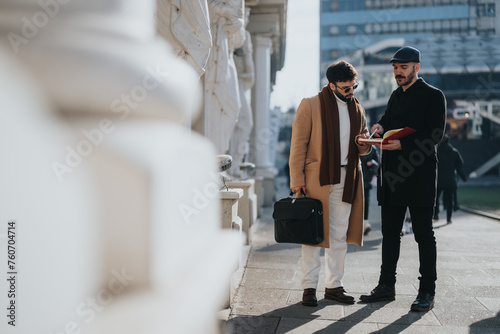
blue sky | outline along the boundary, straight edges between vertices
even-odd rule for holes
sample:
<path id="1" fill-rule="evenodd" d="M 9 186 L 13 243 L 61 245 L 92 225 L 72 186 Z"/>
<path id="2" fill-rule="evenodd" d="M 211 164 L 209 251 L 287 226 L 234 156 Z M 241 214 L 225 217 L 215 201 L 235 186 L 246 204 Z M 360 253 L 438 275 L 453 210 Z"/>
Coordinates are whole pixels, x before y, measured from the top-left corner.
<path id="1" fill-rule="evenodd" d="M 285 63 L 283 69 L 277 73 L 276 84 L 271 95 L 271 107 L 280 106 L 284 111 L 291 107 L 297 107 L 303 97 L 308 97 L 317 94 L 319 89 L 319 1 L 288 0 L 288 5 L 286 46 Z"/>

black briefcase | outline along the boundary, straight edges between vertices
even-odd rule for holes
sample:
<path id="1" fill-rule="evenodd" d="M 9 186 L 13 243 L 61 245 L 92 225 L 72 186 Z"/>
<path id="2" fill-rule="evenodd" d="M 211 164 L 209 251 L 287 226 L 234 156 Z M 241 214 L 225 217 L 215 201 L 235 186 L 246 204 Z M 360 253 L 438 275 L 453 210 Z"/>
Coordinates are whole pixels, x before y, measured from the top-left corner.
<path id="1" fill-rule="evenodd" d="M 315 245 L 320 243 L 324 240 L 323 219 L 323 212 L 321 200 L 313 199 L 308 197 L 298 198 L 290 197 L 294 194 L 290 192 L 290 196 L 275 202 L 273 214 L 275 238 L 276 242 L 281 243 L 293 243 Z"/>

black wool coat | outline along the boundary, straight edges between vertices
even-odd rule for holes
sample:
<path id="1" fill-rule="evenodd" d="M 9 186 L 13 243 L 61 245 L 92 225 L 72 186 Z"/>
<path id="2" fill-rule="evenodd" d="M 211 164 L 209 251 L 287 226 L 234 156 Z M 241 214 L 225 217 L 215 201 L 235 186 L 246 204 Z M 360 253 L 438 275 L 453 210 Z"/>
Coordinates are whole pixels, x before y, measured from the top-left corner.
<path id="1" fill-rule="evenodd" d="M 402 149 L 393 151 L 383 150 L 382 157 L 382 162 L 378 177 L 378 200 L 380 205 L 388 205 L 426 207 L 434 206 L 436 193 L 437 165 L 436 145 L 440 142 L 443 137 L 446 119 L 446 100 L 443 93 L 438 89 L 426 83 L 423 79 L 419 78 L 416 82 L 405 91 L 400 87 L 393 92 L 390 98 L 385 113 L 378 122 L 386 131 L 406 127 L 412 127 L 416 132 L 400 140 Z"/>
<path id="2" fill-rule="evenodd" d="M 373 188 L 371 183 L 373 176 L 377 174 L 379 163 L 378 153 L 377 149 L 373 148 L 369 154 L 360 156 L 363 178 L 364 189 L 368 191 Z M 370 160 L 372 163 L 369 167 L 367 164 Z"/>

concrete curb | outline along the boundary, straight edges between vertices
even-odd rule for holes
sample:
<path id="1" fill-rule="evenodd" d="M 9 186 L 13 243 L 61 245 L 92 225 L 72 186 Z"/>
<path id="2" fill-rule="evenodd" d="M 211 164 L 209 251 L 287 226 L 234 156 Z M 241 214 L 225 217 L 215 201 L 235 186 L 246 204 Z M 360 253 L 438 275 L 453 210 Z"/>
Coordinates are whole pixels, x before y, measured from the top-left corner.
<path id="1" fill-rule="evenodd" d="M 500 216 L 486 212 L 469 208 L 461 206 L 460 207 L 459 211 L 460 210 L 470 213 L 486 217 L 500 221 Z"/>

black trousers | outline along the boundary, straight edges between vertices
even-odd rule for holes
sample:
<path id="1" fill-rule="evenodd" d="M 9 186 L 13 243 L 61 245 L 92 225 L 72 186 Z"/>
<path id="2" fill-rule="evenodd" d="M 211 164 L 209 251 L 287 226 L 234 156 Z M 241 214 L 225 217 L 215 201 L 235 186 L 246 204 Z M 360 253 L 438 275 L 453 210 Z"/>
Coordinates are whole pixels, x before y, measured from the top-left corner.
<path id="1" fill-rule="evenodd" d="M 453 205 L 453 197 L 456 196 L 456 192 L 457 188 L 455 187 L 451 187 L 453 188 L 438 188 L 437 190 L 436 205 L 434 210 L 434 214 L 437 216 L 440 211 L 439 208 L 439 197 L 442 191 L 443 195 L 443 205 L 446 210 L 447 214 L 447 221 L 451 221 L 452 213 L 454 208 Z"/>
<path id="2" fill-rule="evenodd" d="M 365 186 L 364 191 L 364 220 L 368 220 L 369 211 L 370 201 L 370 194 L 371 188 L 366 188 Z"/>
<path id="3" fill-rule="evenodd" d="M 437 278 L 436 265 L 436 256 L 437 258 L 436 243 L 432 223 L 433 207 L 409 207 L 412 221 L 412 227 L 415 239 L 418 244 L 420 268 L 419 266 L 420 278 L 419 276 L 420 283 L 419 292 L 435 294 L 435 282 Z M 406 210 L 405 206 L 382 205 L 382 232 L 383 236 L 382 247 L 382 260 L 381 273 L 379 283 L 385 285 L 394 286 L 396 282 L 396 269 L 400 253 L 401 231 L 405 216 Z"/>

